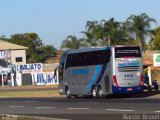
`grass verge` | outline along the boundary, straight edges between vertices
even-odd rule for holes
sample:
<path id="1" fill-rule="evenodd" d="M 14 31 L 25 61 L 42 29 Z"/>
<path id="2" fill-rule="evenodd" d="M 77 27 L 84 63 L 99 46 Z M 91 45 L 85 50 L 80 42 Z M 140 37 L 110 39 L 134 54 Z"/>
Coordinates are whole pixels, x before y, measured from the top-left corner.
<path id="1" fill-rule="evenodd" d="M 13 98 L 20 97 L 18 98 L 23 97 L 52 97 L 59 96 L 59 94 L 58 90 L 49 90 L 41 91 L 43 90 L 39 91 L 23 91 L 9 92 L 0 92 L 0 98 Z"/>

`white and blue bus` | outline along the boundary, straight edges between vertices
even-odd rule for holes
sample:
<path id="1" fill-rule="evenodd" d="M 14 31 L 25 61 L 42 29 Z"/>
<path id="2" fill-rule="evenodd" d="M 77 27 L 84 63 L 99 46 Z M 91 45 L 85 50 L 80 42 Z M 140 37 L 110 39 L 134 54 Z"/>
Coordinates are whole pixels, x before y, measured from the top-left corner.
<path id="1" fill-rule="evenodd" d="M 96 48 L 86 48 L 69 50 L 64 52 L 61 57 L 59 64 L 59 93 L 62 95 L 66 95 L 69 99 L 71 96 L 86 95 L 91 95 L 94 97 L 101 97 L 105 96 L 109 94 L 120 94 L 137 93 L 142 91 L 143 87 L 143 68 L 142 55 L 141 48 L 137 46 L 126 46 L 123 45 L 119 46 L 108 46 Z"/>

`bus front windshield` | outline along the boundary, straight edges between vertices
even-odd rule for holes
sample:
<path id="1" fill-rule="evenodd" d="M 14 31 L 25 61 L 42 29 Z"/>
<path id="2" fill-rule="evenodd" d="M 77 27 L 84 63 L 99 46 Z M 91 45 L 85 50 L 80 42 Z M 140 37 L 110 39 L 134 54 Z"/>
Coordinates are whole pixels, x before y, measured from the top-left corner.
<path id="1" fill-rule="evenodd" d="M 140 48 L 136 46 L 131 46 L 133 47 L 130 46 L 128 47 L 115 47 L 115 58 L 131 57 L 141 57 L 141 52 Z"/>

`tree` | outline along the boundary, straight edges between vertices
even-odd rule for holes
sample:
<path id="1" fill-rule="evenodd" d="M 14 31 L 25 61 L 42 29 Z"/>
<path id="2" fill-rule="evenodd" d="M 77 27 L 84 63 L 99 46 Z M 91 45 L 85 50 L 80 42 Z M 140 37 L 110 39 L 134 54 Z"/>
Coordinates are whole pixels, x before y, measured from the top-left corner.
<path id="1" fill-rule="evenodd" d="M 114 17 L 113 19 L 112 17 L 111 19 L 107 21 L 103 20 L 100 22 L 103 22 L 103 27 L 105 35 L 104 33 L 105 42 L 106 40 L 109 46 L 110 44 L 113 45 L 117 44 L 118 40 L 117 39 L 118 35 L 121 35 L 119 34 L 118 34 L 120 27 L 120 22 L 115 21 Z"/>
<path id="2" fill-rule="evenodd" d="M 87 45 L 88 46 L 97 46 L 98 45 L 98 41 L 97 43 L 99 37 L 98 34 L 98 33 L 100 29 L 100 25 L 99 27 L 98 21 L 87 21 L 86 25 L 85 28 L 86 26 L 86 31 L 82 31 L 82 32 L 85 36 L 85 38 L 83 38 Z"/>
<path id="3" fill-rule="evenodd" d="M 61 49 L 62 48 L 63 49 L 67 49 L 65 48 L 70 49 L 77 49 L 84 46 L 83 41 L 82 39 L 78 39 L 77 37 L 73 35 L 74 36 L 71 35 L 69 36 L 67 36 L 66 40 L 62 41 Z"/>
<path id="4" fill-rule="evenodd" d="M 38 60 L 39 62 L 39 57 L 37 53 L 36 54 L 36 50 L 37 48 L 42 46 L 42 40 L 40 40 L 40 37 L 39 39 L 38 34 L 34 33 L 25 33 L 23 34 L 17 34 L 11 35 L 11 39 L 10 37 L 12 43 L 20 45 L 27 47 L 28 47 L 26 54 L 27 54 L 27 62 L 36 62 Z"/>
<path id="5" fill-rule="evenodd" d="M 37 58 L 37 62 L 38 60 L 42 62 L 43 61 L 47 59 L 45 58 L 51 58 L 55 56 L 56 56 L 56 51 L 55 53 L 56 49 L 53 45 L 45 45 L 39 48 L 37 48 L 36 53 L 38 54 Z"/>
<path id="6" fill-rule="evenodd" d="M 156 29 L 151 31 L 153 37 L 152 38 L 149 43 L 150 45 L 150 49 L 153 50 L 160 50 L 160 27 L 156 28 Z"/>
<path id="7" fill-rule="evenodd" d="M 146 48 L 144 48 L 145 46 L 145 35 L 147 35 L 147 33 L 150 29 L 151 25 L 152 22 L 156 23 L 156 21 L 152 18 L 151 18 L 147 15 L 144 13 L 143 13 L 139 15 L 132 15 L 129 17 L 128 17 L 126 22 L 127 28 L 130 33 L 130 35 L 132 35 L 137 41 L 139 46 L 143 48 L 144 49 Z"/>
<path id="8" fill-rule="evenodd" d="M 98 45 L 96 40 L 94 38 L 94 34 L 90 32 L 85 31 L 81 33 L 85 34 L 85 38 L 82 39 L 86 42 L 86 46 L 97 46 Z"/>
<path id="9" fill-rule="evenodd" d="M 0 38 L 2 40 L 9 42 L 11 41 L 9 37 L 8 39 L 5 35 L 1 35 Z"/>
<path id="10" fill-rule="evenodd" d="M 25 33 L 23 34 L 17 34 L 11 35 L 11 42 L 16 44 L 21 45 L 28 47 L 29 47 L 31 44 L 33 48 L 33 46 L 36 47 L 42 46 L 42 40 L 39 39 L 41 38 L 39 38 L 37 33 Z"/>
<path id="11" fill-rule="evenodd" d="M 95 46 L 99 45 L 103 46 L 106 45 L 110 45 L 127 44 L 131 44 L 132 39 L 130 39 L 126 31 L 126 27 L 125 27 L 124 23 L 116 21 L 114 18 L 112 18 L 107 21 L 105 20 L 100 21 L 102 22 L 94 21 L 88 21 L 86 25 L 86 31 L 81 33 L 84 33 L 86 37 L 85 39 L 86 43 L 89 43 L 89 46 Z M 129 43 L 128 41 L 129 39 Z"/>

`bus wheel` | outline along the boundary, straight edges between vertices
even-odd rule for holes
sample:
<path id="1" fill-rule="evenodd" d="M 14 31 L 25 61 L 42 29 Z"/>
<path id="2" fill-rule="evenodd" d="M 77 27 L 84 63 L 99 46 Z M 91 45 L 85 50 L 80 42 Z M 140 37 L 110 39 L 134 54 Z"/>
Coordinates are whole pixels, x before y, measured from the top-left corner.
<path id="1" fill-rule="evenodd" d="M 97 97 L 101 99 L 102 97 L 103 99 L 103 92 L 101 87 L 99 86 L 97 89 Z"/>
<path id="2" fill-rule="evenodd" d="M 67 86 L 65 93 L 66 93 L 66 96 L 69 100 L 71 98 L 70 91 L 68 87 Z"/>

